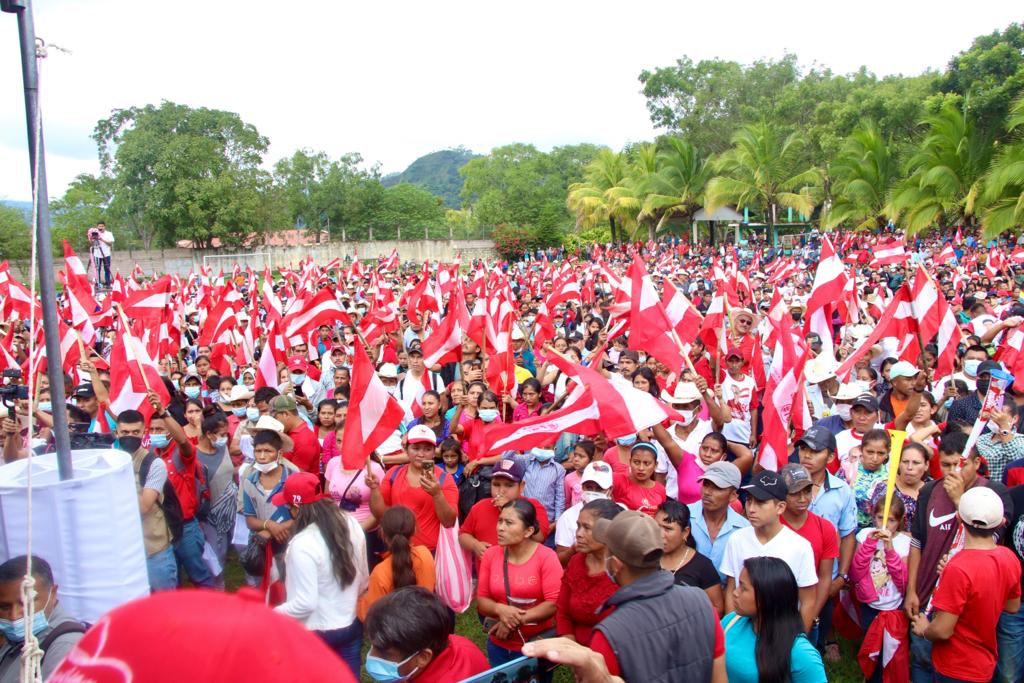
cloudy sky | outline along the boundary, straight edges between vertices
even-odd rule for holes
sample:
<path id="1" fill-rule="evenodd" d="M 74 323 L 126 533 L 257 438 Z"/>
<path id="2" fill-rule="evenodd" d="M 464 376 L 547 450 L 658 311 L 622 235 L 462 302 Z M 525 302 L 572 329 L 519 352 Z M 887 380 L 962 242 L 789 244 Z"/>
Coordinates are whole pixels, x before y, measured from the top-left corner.
<path id="1" fill-rule="evenodd" d="M 184 3 L 117 0 L 34 0 L 37 35 L 72 51 L 70 55 L 54 52 L 43 64 L 42 92 L 50 195 L 57 198 L 78 173 L 99 171 L 91 131 L 113 109 L 167 100 L 237 112 L 271 140 L 268 165 L 302 147 L 325 151 L 333 157 L 355 150 L 387 172 L 399 171 L 420 155 L 460 144 L 480 153 L 509 142 L 531 142 L 542 148 L 584 141 L 617 146 L 654 136 L 637 78 L 642 69 L 671 64 L 684 53 L 695 59 L 718 57 L 745 62 L 795 51 L 805 66 L 815 62 L 845 73 L 864 65 L 879 75 L 939 69 L 974 38 L 1020 19 L 1013 2 L 862 2 L 856 5 L 797 0 L 782 4 L 762 2 L 617 2 L 562 0 L 503 2 L 376 2 L 224 0 Z M 13 15 L 1 14 L 0 23 L 0 199 L 26 200 L 31 198 L 16 23 Z"/>

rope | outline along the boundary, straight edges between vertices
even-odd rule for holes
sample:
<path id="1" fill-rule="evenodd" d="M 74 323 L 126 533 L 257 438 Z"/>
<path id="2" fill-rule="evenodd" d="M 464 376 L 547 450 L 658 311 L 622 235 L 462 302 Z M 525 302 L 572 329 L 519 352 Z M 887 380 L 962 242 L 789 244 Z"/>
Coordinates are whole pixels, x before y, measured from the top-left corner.
<path id="1" fill-rule="evenodd" d="M 26 521 L 28 529 L 26 544 L 26 573 L 21 584 L 21 593 L 25 638 L 21 656 L 22 662 L 20 683 L 42 683 L 42 659 L 44 654 L 33 631 L 35 610 L 34 606 L 36 594 L 34 577 L 32 571 L 32 540 L 33 518 L 32 493 L 32 457 L 33 415 L 37 358 L 35 353 L 36 337 L 36 305 L 31 305 L 30 310 L 30 323 L 28 387 L 28 441 L 29 451 L 26 472 Z M 34 136 L 36 153 L 33 163 L 33 184 L 31 262 L 31 273 L 37 273 L 37 264 L 40 161 L 42 154 L 42 117 L 37 85 L 37 100 Z M 46 56 L 45 42 L 36 39 L 36 65 L 38 74 L 41 59 Z M 30 300 L 36 302 L 36 279 L 33 275 L 30 279 Z"/>

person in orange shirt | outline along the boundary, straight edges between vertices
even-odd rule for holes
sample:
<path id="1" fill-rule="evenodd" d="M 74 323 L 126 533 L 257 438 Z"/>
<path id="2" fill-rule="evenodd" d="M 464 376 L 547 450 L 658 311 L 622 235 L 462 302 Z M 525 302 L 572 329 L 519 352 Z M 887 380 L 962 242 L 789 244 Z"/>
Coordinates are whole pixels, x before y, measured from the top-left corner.
<path id="1" fill-rule="evenodd" d="M 367 592 L 360 597 L 357 613 L 360 620 L 365 621 L 368 610 L 377 600 L 402 587 L 417 585 L 433 592 L 435 585 L 435 564 L 429 549 L 421 545 L 412 545 L 411 540 L 416 530 L 415 516 L 408 507 L 397 505 L 387 509 L 380 521 L 380 533 L 388 551 L 384 558 L 374 569 L 370 575 Z"/>

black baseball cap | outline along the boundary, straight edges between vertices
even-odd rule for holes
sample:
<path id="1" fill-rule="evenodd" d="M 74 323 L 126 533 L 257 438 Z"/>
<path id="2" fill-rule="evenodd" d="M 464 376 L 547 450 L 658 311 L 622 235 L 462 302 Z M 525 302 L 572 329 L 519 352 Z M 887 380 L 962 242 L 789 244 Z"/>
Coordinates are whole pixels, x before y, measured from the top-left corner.
<path id="1" fill-rule="evenodd" d="M 776 500 L 781 501 L 786 501 L 789 490 L 780 473 L 767 470 L 759 473 L 753 477 L 750 484 L 740 487 L 750 495 L 760 501 Z"/>
<path id="2" fill-rule="evenodd" d="M 834 434 L 824 426 L 816 425 L 806 431 L 801 438 L 796 441 L 797 445 L 803 444 L 811 450 L 816 452 L 826 450 L 834 453 L 837 449 L 837 444 Z"/>
<path id="3" fill-rule="evenodd" d="M 90 398 L 95 397 L 95 390 L 91 383 L 85 383 L 78 386 L 74 389 L 73 396 L 77 398 Z"/>
<path id="4" fill-rule="evenodd" d="M 854 407 L 859 407 L 864 408 L 872 412 L 877 412 L 879 409 L 879 404 L 877 399 L 873 396 L 869 394 L 861 394 L 851 403 L 851 409 Z"/>

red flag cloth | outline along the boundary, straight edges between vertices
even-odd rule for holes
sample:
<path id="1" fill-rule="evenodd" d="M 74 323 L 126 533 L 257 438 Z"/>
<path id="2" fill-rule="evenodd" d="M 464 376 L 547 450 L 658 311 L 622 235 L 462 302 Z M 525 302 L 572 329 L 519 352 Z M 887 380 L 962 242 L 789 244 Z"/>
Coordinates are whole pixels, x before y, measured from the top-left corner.
<path id="1" fill-rule="evenodd" d="M 198 341 L 199 346 L 210 346 L 216 342 L 225 342 L 231 340 L 230 333 L 235 327 L 236 323 L 235 311 L 228 301 L 221 298 L 219 302 L 209 313 L 204 322 Z"/>
<path id="2" fill-rule="evenodd" d="M 616 373 L 610 380 L 591 368 L 573 364 L 566 359 L 556 354 L 552 354 L 548 361 L 589 389 L 598 407 L 602 429 L 609 438 L 616 438 L 636 433 L 653 425 L 668 420 L 682 422 L 684 418 L 663 402 L 646 392 L 636 389 L 626 380 Z"/>
<path id="3" fill-rule="evenodd" d="M 1014 377 L 1014 388 L 1019 391 L 1024 391 L 1024 330 L 1021 326 L 1005 332 L 1006 336 L 1004 341 L 998 348 L 993 358 L 1002 363 Z"/>
<path id="4" fill-rule="evenodd" d="M 158 367 L 148 356 L 141 342 L 135 338 L 129 329 L 122 329 L 117 336 L 110 355 L 110 392 L 111 400 L 110 411 L 115 417 L 125 410 L 134 409 L 142 413 L 148 423 L 153 413 L 153 409 L 147 398 L 147 391 L 151 389 L 157 393 L 164 406 L 170 402 L 170 397 L 159 373 Z"/>
<path id="5" fill-rule="evenodd" d="M 265 341 L 262 350 L 257 367 L 255 388 L 259 389 L 265 386 L 275 387 L 276 388 L 279 382 L 278 375 L 278 359 L 275 353 L 274 339 L 277 333 L 276 326 L 271 324 Z"/>
<path id="6" fill-rule="evenodd" d="M 468 325 L 469 316 L 466 310 L 464 301 L 461 297 L 461 286 L 455 290 L 450 302 L 448 312 L 442 320 L 440 325 L 430 333 L 422 343 L 422 351 L 424 359 L 424 365 L 428 369 L 436 364 L 461 361 L 462 338 L 464 330 L 464 325 Z"/>
<path id="7" fill-rule="evenodd" d="M 286 338 L 297 336 L 326 324 L 332 327 L 339 321 L 346 325 L 352 326 L 352 322 L 344 308 L 337 299 L 332 289 L 328 287 L 322 289 L 306 302 L 301 310 L 288 313 L 284 319 L 284 329 Z"/>
<path id="8" fill-rule="evenodd" d="M 588 388 L 577 383 L 563 406 L 557 410 L 520 421 L 508 423 L 496 423 L 475 431 L 483 431 L 479 449 L 474 451 L 477 457 L 502 453 L 509 450 L 524 451 L 534 447 L 543 447 L 554 443 L 563 432 L 582 434 L 595 434 L 601 430 L 600 415 L 599 409 Z"/>
<path id="9" fill-rule="evenodd" d="M 807 358 L 806 349 L 798 349 L 793 340 L 788 316 L 781 319 L 777 330 L 778 344 L 767 383 L 763 405 L 763 438 L 758 458 L 759 464 L 765 469 L 777 471 L 787 462 L 789 453 L 789 436 L 793 421 L 793 411 L 804 407 L 795 405 L 798 396 L 802 396 L 803 371 Z"/>
<path id="10" fill-rule="evenodd" d="M 669 279 L 665 279 L 663 287 L 662 303 L 670 322 L 683 344 L 690 344 L 695 340 L 704 318 L 684 293 L 678 290 Z"/>
<path id="11" fill-rule="evenodd" d="M 953 247 L 952 243 L 947 243 L 941 252 L 934 260 L 934 264 L 937 265 L 947 263 L 956 259 L 955 251 Z"/>
<path id="12" fill-rule="evenodd" d="M 911 307 L 917 322 L 921 342 L 927 344 L 935 337 L 938 348 L 938 355 L 935 378 L 947 377 L 953 374 L 958 346 L 963 336 L 954 313 L 943 295 L 922 265 L 919 264 L 911 290 Z M 910 360 L 916 360 L 920 350 L 919 345 L 912 342 L 907 347 L 912 351 Z"/>
<path id="13" fill-rule="evenodd" d="M 822 342 L 822 353 L 834 357 L 832 330 L 832 314 L 836 303 L 842 299 L 847 277 L 844 266 L 827 236 L 822 236 L 820 259 L 816 269 L 812 290 L 806 305 L 806 320 L 804 330 L 805 335 L 813 332 L 818 334 Z"/>
<path id="14" fill-rule="evenodd" d="M 917 330 L 911 307 L 909 289 L 905 283 L 897 291 L 892 300 L 881 315 L 873 331 L 839 367 L 836 371 L 837 378 L 842 382 L 846 382 L 855 365 L 864 355 L 868 354 L 873 346 L 884 337 L 891 336 L 903 339 L 911 329 Z"/>
<path id="15" fill-rule="evenodd" d="M 170 302 L 172 280 L 168 274 L 161 278 L 151 287 L 137 290 L 126 295 L 121 308 L 128 317 L 150 323 L 155 327 L 159 324 L 163 317 L 164 310 L 169 306 Z"/>
<path id="16" fill-rule="evenodd" d="M 91 286 L 86 269 L 67 240 L 65 238 L 63 245 L 65 267 L 68 283 L 74 283 L 77 287 L 86 292 L 91 292 Z"/>
<path id="17" fill-rule="evenodd" d="M 635 254 L 628 272 L 631 282 L 630 326 L 631 333 L 628 339 L 629 348 L 644 351 L 658 359 L 675 374 L 679 375 L 684 364 L 681 347 L 674 336 L 674 327 L 659 299 L 656 290 L 644 265 Z"/>
<path id="18" fill-rule="evenodd" d="M 874 256 L 869 265 L 872 268 L 876 268 L 886 265 L 902 263 L 909 259 L 909 254 L 906 253 L 905 246 L 902 238 L 896 237 L 883 238 L 877 242 L 872 250 Z"/>
<path id="19" fill-rule="evenodd" d="M 361 344 L 357 342 L 354 346 L 354 353 L 350 384 L 349 410 L 346 420 L 342 448 L 342 462 L 345 469 L 353 470 L 365 466 L 366 458 L 398 428 L 405 415 L 405 411 L 396 399 L 390 395 L 381 381 Z"/>
<path id="20" fill-rule="evenodd" d="M 870 678 L 876 666 L 882 666 L 882 683 L 907 683 L 910 679 L 910 656 L 908 630 L 909 622 L 903 610 L 886 610 L 878 613 L 865 635 L 858 653 L 857 659 L 865 678 Z"/>

